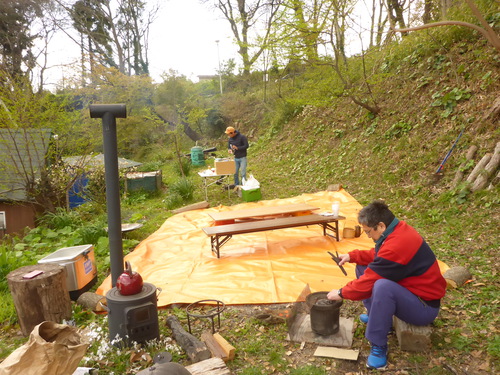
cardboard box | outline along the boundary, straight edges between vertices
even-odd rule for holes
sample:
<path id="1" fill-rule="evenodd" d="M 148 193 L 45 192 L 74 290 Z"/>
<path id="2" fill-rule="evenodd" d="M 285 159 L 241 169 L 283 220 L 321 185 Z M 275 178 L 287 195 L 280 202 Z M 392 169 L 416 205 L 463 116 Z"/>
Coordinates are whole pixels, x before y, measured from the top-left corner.
<path id="1" fill-rule="evenodd" d="M 215 160 L 214 164 L 215 168 L 215 173 L 218 175 L 229 175 L 234 174 L 236 170 L 235 161 L 233 160 Z"/>
<path id="2" fill-rule="evenodd" d="M 262 197 L 260 188 L 256 188 L 254 189 L 244 190 L 243 188 L 241 191 L 243 200 L 247 202 L 257 201 L 261 199 Z"/>

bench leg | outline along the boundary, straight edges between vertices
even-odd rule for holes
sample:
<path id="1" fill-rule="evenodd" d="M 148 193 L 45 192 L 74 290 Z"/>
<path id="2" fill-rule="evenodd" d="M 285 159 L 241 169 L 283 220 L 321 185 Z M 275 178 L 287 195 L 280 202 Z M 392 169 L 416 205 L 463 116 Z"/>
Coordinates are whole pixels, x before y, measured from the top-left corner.
<path id="1" fill-rule="evenodd" d="M 220 258 L 220 247 L 221 247 L 233 236 L 229 235 L 224 236 L 214 235 L 216 236 L 211 236 L 211 246 L 212 252 L 216 254 L 217 258 Z"/>
<path id="2" fill-rule="evenodd" d="M 333 226 L 328 223 L 325 223 L 321 224 L 323 228 L 323 235 L 326 236 L 328 236 L 327 235 L 336 239 L 338 243 L 340 241 L 339 236 L 338 221 L 335 221 Z M 328 231 L 328 230 L 332 231 L 335 234 L 333 235 L 329 234 Z"/>

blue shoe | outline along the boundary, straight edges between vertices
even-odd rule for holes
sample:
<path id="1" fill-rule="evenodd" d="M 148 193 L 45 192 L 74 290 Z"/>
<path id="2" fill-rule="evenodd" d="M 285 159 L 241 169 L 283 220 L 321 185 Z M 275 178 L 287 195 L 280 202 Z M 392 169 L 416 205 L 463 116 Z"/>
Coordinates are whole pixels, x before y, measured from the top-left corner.
<path id="1" fill-rule="evenodd" d="M 385 369 L 385 368 L 387 364 L 387 346 L 379 346 L 372 344 L 370 354 L 368 358 L 366 366 L 371 369 Z"/>
<path id="2" fill-rule="evenodd" d="M 369 319 L 369 316 L 366 314 L 360 314 L 359 317 L 360 321 L 365 324 L 367 324 Z"/>

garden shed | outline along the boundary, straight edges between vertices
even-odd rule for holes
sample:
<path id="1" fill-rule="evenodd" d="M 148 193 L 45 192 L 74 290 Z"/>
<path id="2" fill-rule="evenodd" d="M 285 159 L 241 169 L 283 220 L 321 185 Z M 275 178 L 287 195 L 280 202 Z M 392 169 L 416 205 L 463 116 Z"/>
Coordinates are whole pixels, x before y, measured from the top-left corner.
<path id="1" fill-rule="evenodd" d="M 85 155 L 66 157 L 62 158 L 64 163 L 74 168 L 74 170 L 91 170 L 94 168 L 104 168 L 104 154 L 100 153 L 95 155 Z M 88 183 L 88 176 L 83 172 L 75 181 L 74 185 L 68 192 L 68 197 L 69 207 L 72 208 L 76 207 L 86 202 L 85 190 Z M 119 157 L 118 160 L 118 165 L 119 169 L 128 170 L 142 165 L 143 163 Z"/>
<path id="2" fill-rule="evenodd" d="M 26 227 L 34 227 L 37 208 L 36 203 L 30 199 L 27 188 L 40 177 L 41 172 L 48 162 L 47 157 L 53 132 L 49 129 L 18 129 L 0 129 L 0 237 L 9 234 L 21 232 Z"/>

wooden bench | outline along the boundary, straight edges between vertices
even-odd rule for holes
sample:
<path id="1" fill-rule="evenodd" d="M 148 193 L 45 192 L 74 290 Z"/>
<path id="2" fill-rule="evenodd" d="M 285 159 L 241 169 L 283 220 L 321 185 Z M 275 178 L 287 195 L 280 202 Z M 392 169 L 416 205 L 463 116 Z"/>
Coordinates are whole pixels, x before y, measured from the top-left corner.
<path id="1" fill-rule="evenodd" d="M 220 249 L 233 235 L 288 228 L 312 225 L 320 225 L 323 229 L 323 235 L 332 237 L 339 241 L 339 237 L 338 220 L 343 220 L 346 218 L 341 216 L 336 217 L 330 216 L 324 216 L 316 214 L 311 215 L 288 217 L 263 220 L 207 227 L 203 229 L 207 236 L 211 236 L 211 247 L 213 252 L 220 258 Z M 328 232 L 329 231 L 333 232 L 333 235 Z"/>
<path id="2" fill-rule="evenodd" d="M 269 206 L 263 206 L 254 208 L 208 213 L 214 220 L 216 225 L 220 225 L 233 224 L 239 221 L 243 221 L 262 220 L 268 218 L 274 218 L 290 216 L 297 216 L 310 214 L 315 210 L 319 210 L 319 208 L 303 203 L 293 204 Z"/>

